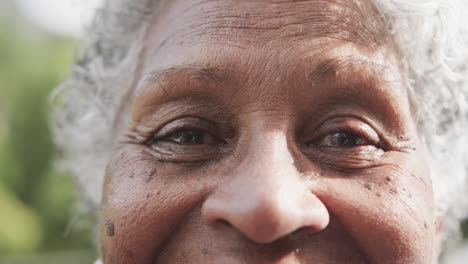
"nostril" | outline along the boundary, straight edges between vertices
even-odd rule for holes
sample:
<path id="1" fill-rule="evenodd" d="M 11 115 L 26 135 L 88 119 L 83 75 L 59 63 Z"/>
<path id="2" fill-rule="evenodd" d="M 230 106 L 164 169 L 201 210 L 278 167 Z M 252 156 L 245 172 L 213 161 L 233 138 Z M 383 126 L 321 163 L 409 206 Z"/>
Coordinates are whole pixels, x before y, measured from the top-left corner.
<path id="1" fill-rule="evenodd" d="M 215 221 L 215 223 L 221 226 L 228 227 L 232 227 L 231 222 L 230 224 L 227 220 L 221 219 L 219 219 Z"/>
<path id="2" fill-rule="evenodd" d="M 300 234 L 305 234 L 311 231 L 310 230 L 308 227 L 302 227 L 298 229 L 291 233 L 290 235 L 294 237 Z"/>
<path id="3" fill-rule="evenodd" d="M 306 236 L 304 237 L 312 236 L 324 230 L 324 228 L 317 229 L 310 226 L 305 226 L 296 230 L 289 235 L 292 237 L 299 237 Z"/>

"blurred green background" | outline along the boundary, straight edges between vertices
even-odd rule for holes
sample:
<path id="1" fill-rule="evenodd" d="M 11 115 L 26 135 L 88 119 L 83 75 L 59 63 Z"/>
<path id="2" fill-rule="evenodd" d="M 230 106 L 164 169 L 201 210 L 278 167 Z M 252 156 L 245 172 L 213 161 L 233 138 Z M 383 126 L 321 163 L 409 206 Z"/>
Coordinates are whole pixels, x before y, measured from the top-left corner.
<path id="1" fill-rule="evenodd" d="M 0 264 L 29 263 L 93 263 L 96 255 L 89 226 L 90 219 L 83 215 L 77 213 L 75 201 L 77 197 L 71 178 L 64 172 L 53 167 L 54 152 L 49 125 L 49 106 L 48 97 L 52 89 L 65 78 L 74 59 L 78 44 L 75 39 L 53 35 L 39 29 L 18 14 L 13 5 L 3 1 L 0 5 Z"/>

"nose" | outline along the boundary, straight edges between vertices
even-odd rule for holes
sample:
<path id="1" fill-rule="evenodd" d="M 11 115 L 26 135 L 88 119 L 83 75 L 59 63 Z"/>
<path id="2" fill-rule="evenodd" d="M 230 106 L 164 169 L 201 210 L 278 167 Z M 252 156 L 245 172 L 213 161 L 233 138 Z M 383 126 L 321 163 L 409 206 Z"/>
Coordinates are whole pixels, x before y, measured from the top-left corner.
<path id="1" fill-rule="evenodd" d="M 306 229 L 310 232 L 318 232 L 326 228 L 329 222 L 329 214 L 324 204 L 307 186 L 294 164 L 293 159 L 287 145 L 285 137 L 278 132 L 258 141 L 250 147 L 248 153 L 238 167 L 230 176 L 228 183 L 215 190 L 205 201 L 202 207 L 202 215 L 206 222 L 210 223 L 221 222 L 227 222 L 251 240 L 258 243 L 270 243 L 299 229 Z"/>

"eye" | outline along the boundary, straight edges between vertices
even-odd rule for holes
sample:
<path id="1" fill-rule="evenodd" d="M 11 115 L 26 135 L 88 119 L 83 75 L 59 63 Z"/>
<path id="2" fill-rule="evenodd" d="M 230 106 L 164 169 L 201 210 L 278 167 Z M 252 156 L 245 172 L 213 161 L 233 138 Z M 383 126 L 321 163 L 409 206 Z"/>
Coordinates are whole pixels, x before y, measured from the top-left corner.
<path id="1" fill-rule="evenodd" d="M 184 117 L 175 120 L 164 125 L 146 142 L 147 146 L 153 149 L 153 153 L 158 160 L 176 164 L 192 164 L 190 165 L 203 164 L 207 161 L 215 161 L 221 159 L 228 150 L 230 145 L 228 141 L 230 135 L 226 133 L 222 126 L 217 123 L 205 119 L 194 117 Z"/>
<path id="2" fill-rule="evenodd" d="M 176 131 L 162 139 L 168 141 L 169 141 L 182 145 L 193 145 L 212 144 L 216 143 L 218 141 L 214 136 L 207 132 L 199 129 L 185 129 L 183 130 Z"/>
<path id="3" fill-rule="evenodd" d="M 350 168 L 349 173 L 357 169 L 374 168 L 386 150 L 384 142 L 381 137 L 381 134 L 376 131 L 382 131 L 377 125 L 373 126 L 372 121 L 354 117 L 345 117 L 336 117 L 326 120 L 317 127 L 311 127 L 310 131 L 305 130 L 306 139 L 304 148 L 302 148 L 303 152 L 310 160 L 334 170 L 339 170 L 343 172 Z"/>
<path id="4" fill-rule="evenodd" d="M 338 117 L 325 121 L 317 130 L 310 132 L 313 136 L 311 140 L 309 140 L 307 145 L 324 146 L 338 148 L 352 148 L 362 146 L 373 146 L 380 149 L 383 145 L 379 135 L 374 128 L 367 123 L 357 118 L 351 117 Z"/>
<path id="5" fill-rule="evenodd" d="M 318 143 L 318 145 L 324 146 L 343 147 L 353 147 L 365 145 L 369 145 L 370 143 L 366 140 L 363 138 L 353 133 L 345 131 L 339 131 L 337 132 L 331 133 L 323 137 Z"/>
<path id="6" fill-rule="evenodd" d="M 224 138 L 222 133 L 214 123 L 199 118 L 191 117 L 186 117 L 174 121 L 163 126 L 152 138 L 148 143 L 150 146 L 161 149 L 170 149 L 172 150 L 177 149 L 181 150 L 196 149 L 200 149 L 200 147 L 213 147 L 226 142 L 221 138 Z"/>

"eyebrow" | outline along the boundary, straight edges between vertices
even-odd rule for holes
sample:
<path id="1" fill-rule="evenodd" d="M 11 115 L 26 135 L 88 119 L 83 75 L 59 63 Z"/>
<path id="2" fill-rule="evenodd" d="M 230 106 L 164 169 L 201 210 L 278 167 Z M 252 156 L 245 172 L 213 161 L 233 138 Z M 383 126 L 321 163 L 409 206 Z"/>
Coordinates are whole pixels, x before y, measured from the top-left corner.
<path id="1" fill-rule="evenodd" d="M 164 79 L 182 75 L 190 79 L 197 79 L 214 84 L 219 87 L 226 88 L 230 88 L 235 87 L 238 82 L 237 78 L 226 69 L 215 67 L 193 64 L 182 64 L 159 70 L 157 70 L 144 74 L 137 87 L 145 88 L 146 86 Z M 314 79 L 319 80 L 323 80 L 329 77 L 334 77 L 336 74 L 344 69 L 349 69 L 358 66 L 358 67 L 363 66 L 367 69 L 371 69 L 375 67 L 379 68 L 378 72 L 389 70 L 388 66 L 372 61 L 348 56 L 344 57 L 328 58 L 313 64 L 312 68 L 308 70 L 306 68 L 306 80 L 310 80 Z M 164 85 L 160 85 L 163 92 L 167 94 Z M 376 72 L 372 72 L 369 74 L 377 74 Z"/>
<path id="2" fill-rule="evenodd" d="M 151 83 L 162 79 L 167 78 L 181 74 L 185 74 L 191 79 L 200 79 L 204 81 L 212 82 L 219 86 L 223 87 L 227 87 L 232 86 L 236 79 L 230 74 L 226 71 L 219 68 L 211 67 L 207 67 L 195 65 L 188 65 L 181 65 L 175 66 L 161 70 L 154 71 L 144 74 L 139 85 L 137 86 L 144 87 Z"/>
<path id="3" fill-rule="evenodd" d="M 399 82 L 399 77 L 393 81 L 382 77 L 383 71 L 393 71 L 391 67 L 372 60 L 363 59 L 350 56 L 337 57 L 314 60 L 307 64 L 312 67 L 309 67 L 304 70 L 302 74 L 307 74 L 303 77 L 298 76 L 301 80 L 298 81 L 309 83 L 313 78 L 321 82 L 333 82 L 338 81 L 337 85 L 333 85 L 334 89 L 340 97 L 344 96 L 351 101 L 355 101 L 350 97 L 361 98 L 365 97 L 367 98 L 372 97 L 372 105 L 378 104 L 371 109 L 380 109 L 384 108 L 388 111 L 392 113 L 396 112 L 389 99 L 388 91 L 392 94 L 392 98 L 396 96 L 395 92 L 400 91 L 406 94 L 406 89 L 401 85 L 402 89 L 391 89 L 394 87 L 400 87 L 400 85 L 392 85 L 394 81 Z M 179 91 L 174 93 L 172 88 L 167 88 L 175 81 L 176 83 L 188 81 L 192 78 L 202 80 L 200 87 L 205 87 L 204 83 L 226 90 L 235 89 L 240 87 L 242 82 L 234 75 L 232 70 L 228 67 L 224 66 L 217 67 L 213 66 L 205 66 L 202 64 L 181 64 L 161 70 L 151 71 L 143 75 L 137 86 L 137 90 L 141 89 L 141 93 L 137 91 L 133 96 L 144 99 L 146 107 L 133 114 L 138 117 L 134 120 L 140 120 L 148 111 L 153 112 L 153 108 L 168 100 L 188 99 L 192 93 L 192 88 L 187 89 L 186 85 L 176 85 L 174 88 L 180 87 Z M 344 69 L 352 69 L 348 72 L 343 74 L 344 79 L 335 75 Z M 359 71 L 362 66 L 364 73 L 355 78 L 355 70 Z M 373 93 L 367 92 L 363 92 L 363 88 L 372 89 Z M 348 78 L 355 79 L 351 83 L 347 83 Z M 167 80 L 169 85 L 167 87 L 164 80 Z M 157 101 L 150 98 L 158 98 Z M 381 112 L 376 110 L 374 112 L 379 113 Z"/>
<path id="4" fill-rule="evenodd" d="M 340 71 L 347 68 L 358 66 L 366 65 L 367 70 L 372 67 L 377 67 L 382 71 L 389 70 L 388 66 L 372 61 L 350 57 L 341 57 L 339 58 L 332 58 L 321 61 L 316 65 L 312 69 L 312 70 L 306 73 L 306 78 L 315 78 L 322 79 L 331 76 L 333 76 Z"/>

